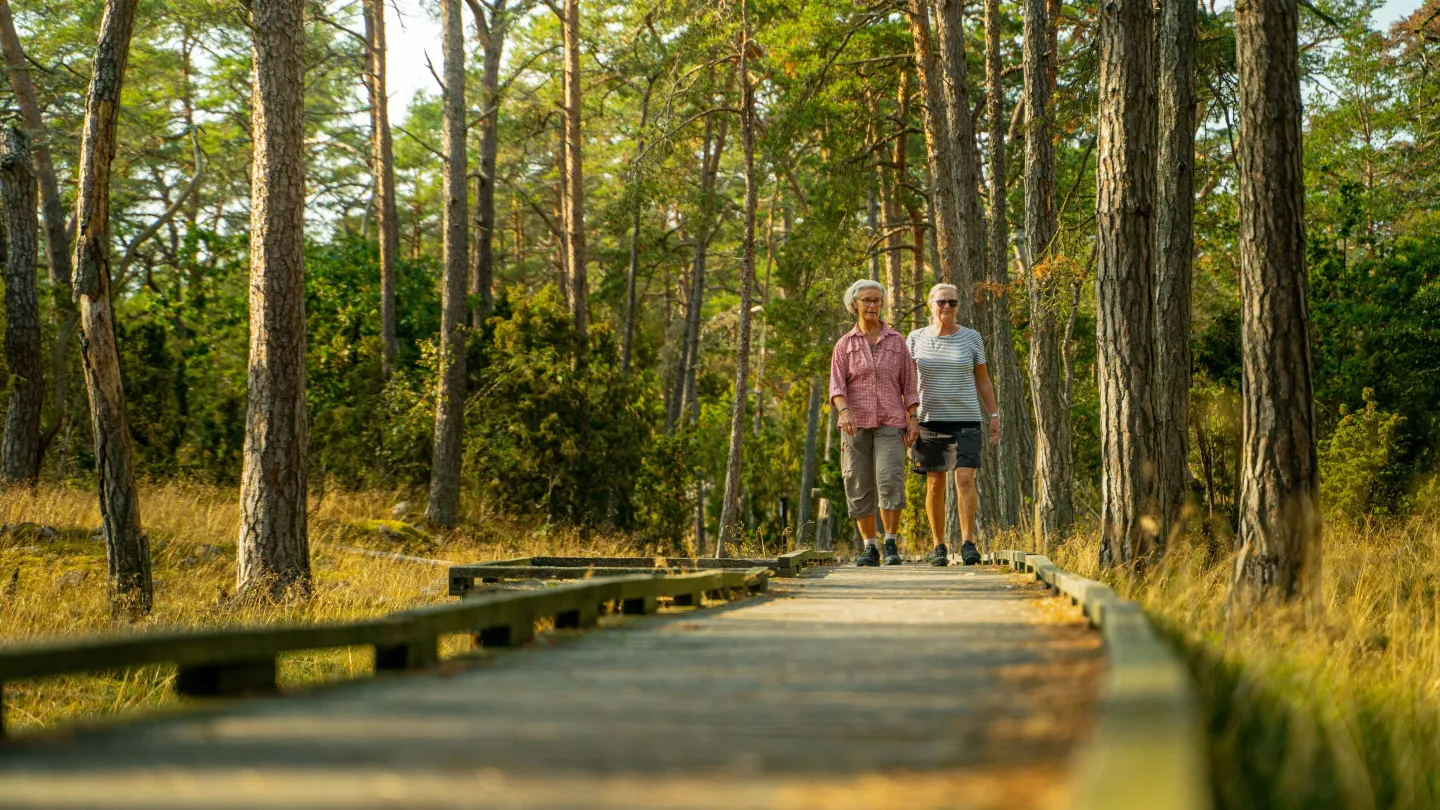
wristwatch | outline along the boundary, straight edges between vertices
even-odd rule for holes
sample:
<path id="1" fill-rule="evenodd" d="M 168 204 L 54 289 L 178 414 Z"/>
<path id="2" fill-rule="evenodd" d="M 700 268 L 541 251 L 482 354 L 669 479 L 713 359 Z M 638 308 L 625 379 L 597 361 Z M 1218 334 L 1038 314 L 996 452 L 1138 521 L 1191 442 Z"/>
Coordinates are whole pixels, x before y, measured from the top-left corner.
<path id="1" fill-rule="evenodd" d="M 997 413 L 992 413 L 988 415 L 992 419 L 999 419 L 1001 415 L 999 414 L 1001 413 L 995 412 Z"/>

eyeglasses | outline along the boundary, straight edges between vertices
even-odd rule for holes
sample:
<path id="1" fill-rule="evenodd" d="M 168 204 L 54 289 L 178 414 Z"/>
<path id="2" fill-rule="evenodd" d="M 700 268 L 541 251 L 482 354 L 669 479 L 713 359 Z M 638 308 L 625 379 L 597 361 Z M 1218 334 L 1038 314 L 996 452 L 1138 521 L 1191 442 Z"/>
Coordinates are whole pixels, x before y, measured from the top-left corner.
<path id="1" fill-rule="evenodd" d="M 958 306 L 958 299 L 937 299 L 932 302 L 939 307 L 949 307 L 953 308 Z"/>
<path id="2" fill-rule="evenodd" d="M 877 298 L 863 298 L 858 299 L 858 303 L 867 307 L 874 307 L 879 306 L 883 303 L 883 299 Z"/>

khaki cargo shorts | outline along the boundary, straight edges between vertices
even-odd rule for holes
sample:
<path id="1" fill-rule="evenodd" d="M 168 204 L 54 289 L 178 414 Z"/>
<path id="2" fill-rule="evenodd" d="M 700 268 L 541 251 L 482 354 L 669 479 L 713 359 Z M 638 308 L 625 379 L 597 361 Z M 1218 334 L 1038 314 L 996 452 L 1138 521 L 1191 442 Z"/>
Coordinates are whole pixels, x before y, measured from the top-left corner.
<path id="1" fill-rule="evenodd" d="M 903 441 L 904 429 L 895 427 L 882 426 L 873 428 L 857 428 L 854 437 L 841 432 L 842 454 L 842 469 L 850 518 L 860 518 L 875 514 L 877 506 L 886 510 L 902 510 L 905 505 L 906 448 Z"/>

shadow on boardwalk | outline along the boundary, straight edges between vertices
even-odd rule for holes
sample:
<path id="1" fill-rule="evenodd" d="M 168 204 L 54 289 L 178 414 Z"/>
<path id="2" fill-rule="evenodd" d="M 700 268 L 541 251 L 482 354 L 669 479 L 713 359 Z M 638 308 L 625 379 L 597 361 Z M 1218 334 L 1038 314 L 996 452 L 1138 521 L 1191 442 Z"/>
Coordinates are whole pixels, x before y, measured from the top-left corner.
<path id="1" fill-rule="evenodd" d="M 989 569 L 907 567 L 839 570 L 778 586 L 774 596 L 720 608 L 622 623 L 597 632 L 550 637 L 532 649 L 447 662 L 438 673 L 320 688 L 303 695 L 261 700 L 68 735 L 41 735 L 0 752 L 0 807 L 185 807 L 794 808 L 1053 807 L 1065 804 L 1069 757 L 1089 730 L 1104 659 L 1099 639 L 1078 615 L 1045 598 L 1038 585 Z"/>

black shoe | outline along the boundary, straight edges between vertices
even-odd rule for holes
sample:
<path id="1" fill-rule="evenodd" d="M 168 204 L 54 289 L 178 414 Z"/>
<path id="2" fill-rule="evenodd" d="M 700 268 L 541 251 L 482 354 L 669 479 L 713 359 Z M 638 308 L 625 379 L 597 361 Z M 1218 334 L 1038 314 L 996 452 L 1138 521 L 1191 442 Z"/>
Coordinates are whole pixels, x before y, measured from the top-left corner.
<path id="1" fill-rule="evenodd" d="M 898 553 L 897 545 L 894 540 L 887 540 L 884 542 L 883 555 L 883 561 L 884 565 L 901 565 L 903 561 Z"/>
<path id="2" fill-rule="evenodd" d="M 964 565 L 976 565 L 980 563 L 982 558 L 978 550 L 972 542 L 968 541 L 962 544 L 961 553 L 962 561 Z"/>
<path id="3" fill-rule="evenodd" d="M 934 549 L 928 558 L 931 566 L 948 566 L 948 550 L 945 544 L 942 543 Z"/>
<path id="4" fill-rule="evenodd" d="M 856 560 L 857 567 L 878 567 L 880 563 L 880 556 L 878 546 L 871 544 L 866 544 L 864 551 Z"/>

